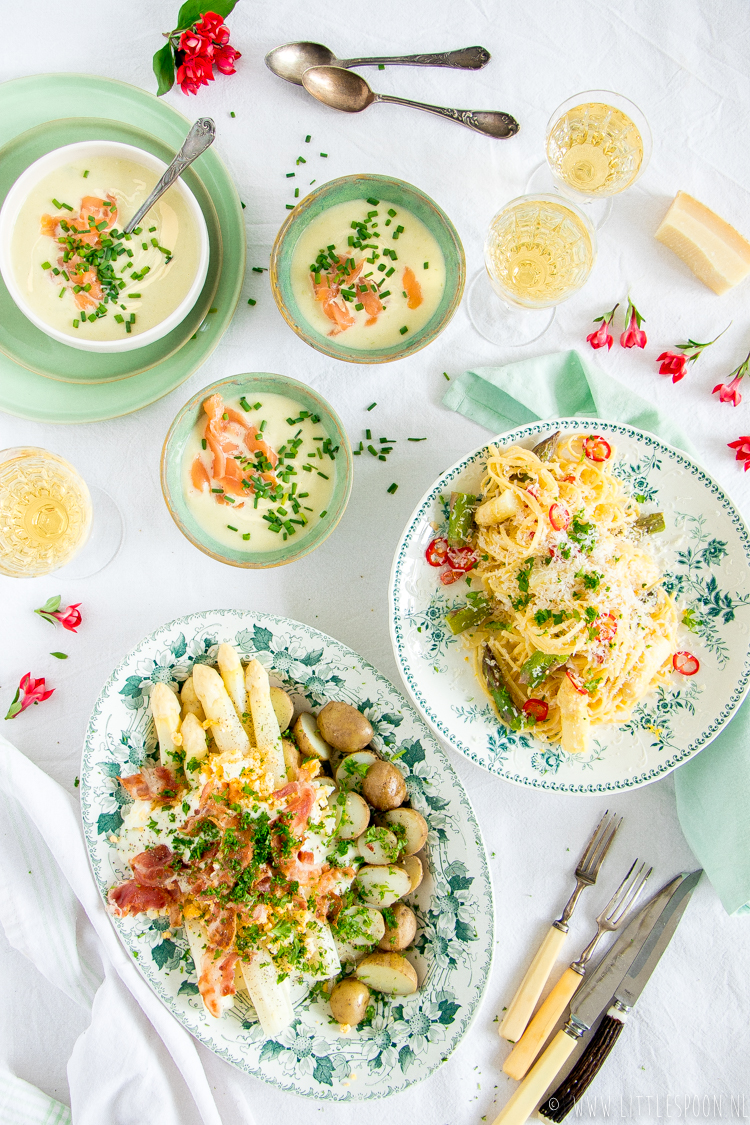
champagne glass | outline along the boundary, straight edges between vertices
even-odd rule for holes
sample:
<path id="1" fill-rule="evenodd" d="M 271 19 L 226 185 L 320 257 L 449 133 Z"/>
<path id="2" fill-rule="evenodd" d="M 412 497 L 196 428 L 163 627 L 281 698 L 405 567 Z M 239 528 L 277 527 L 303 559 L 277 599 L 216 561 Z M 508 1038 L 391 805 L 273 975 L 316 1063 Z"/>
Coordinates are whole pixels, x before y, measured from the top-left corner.
<path id="1" fill-rule="evenodd" d="M 488 340 L 501 346 L 519 346 L 536 340 L 548 329 L 554 318 L 556 306 L 567 299 L 585 284 L 596 259 L 596 238 L 593 226 L 579 208 L 556 193 L 520 196 L 504 206 L 492 219 L 484 249 L 486 270 L 480 271 L 472 281 L 468 296 L 469 316 L 476 330 Z"/>
<path id="2" fill-rule="evenodd" d="M 87 577 L 103 569 L 116 554 L 122 540 L 122 520 L 118 509 L 108 494 L 94 486 L 90 488 L 71 465 L 62 458 L 39 447 L 18 447 L 0 451 L 0 574 L 16 577 L 34 577 L 61 570 L 62 576 L 72 578 Z"/>
<path id="3" fill-rule="evenodd" d="M 550 185 L 587 210 L 595 226 L 601 227 L 611 213 L 611 197 L 631 187 L 642 175 L 649 161 L 652 149 L 651 133 L 645 117 L 635 104 L 623 96 L 610 91 L 585 91 L 566 100 L 552 113 L 546 129 L 546 161 L 533 172 L 526 190 L 549 190 Z"/>

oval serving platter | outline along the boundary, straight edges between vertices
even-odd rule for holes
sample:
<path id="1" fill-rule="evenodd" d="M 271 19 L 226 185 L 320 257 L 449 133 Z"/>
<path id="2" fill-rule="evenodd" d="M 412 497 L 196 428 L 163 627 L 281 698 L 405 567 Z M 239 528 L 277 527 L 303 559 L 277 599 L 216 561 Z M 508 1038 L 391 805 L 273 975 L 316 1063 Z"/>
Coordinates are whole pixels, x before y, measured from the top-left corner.
<path id="1" fill-rule="evenodd" d="M 340 1035 L 326 1002 L 313 1001 L 302 991 L 295 1002 L 295 1021 L 274 1040 L 263 1039 L 247 994 L 238 992 L 233 1009 L 210 1025 L 198 993 L 196 977 L 182 929 L 168 930 L 168 919 L 140 917 L 111 920 L 147 982 L 171 1012 L 196 1038 L 226 1061 L 276 1087 L 300 1095 L 337 1102 L 361 1101 L 400 1092 L 434 1072 L 461 1041 L 478 1009 L 490 971 L 494 932 L 492 891 L 485 849 L 471 804 L 448 759 L 418 715 L 386 679 L 354 651 L 305 624 L 264 613 L 225 609 L 192 614 L 163 625 L 144 639 L 117 666 L 99 695 L 87 729 L 81 772 L 81 801 L 84 832 L 94 874 L 102 896 L 126 873 L 113 846 L 129 799 L 117 776 L 136 771 L 155 752 L 155 732 L 148 708 L 149 693 L 155 682 L 182 683 L 196 662 L 214 663 L 218 643 L 234 643 L 246 659 L 259 658 L 274 682 L 286 688 L 299 704 L 317 711 L 328 699 L 346 699 L 365 713 L 376 731 L 375 746 L 384 757 L 396 759 L 405 776 L 410 802 L 428 819 L 427 874 L 411 901 L 420 926 L 412 958 L 420 978 L 420 988 L 412 997 L 392 999 L 373 993 L 373 1014 L 346 1037 Z"/>
<path id="2" fill-rule="evenodd" d="M 395 554 L 390 583 L 391 634 L 396 661 L 409 694 L 432 727 L 458 751 L 503 779 L 532 788 L 576 794 L 598 794 L 641 786 L 665 775 L 708 745 L 730 719 L 750 687 L 750 536 L 743 520 L 720 486 L 690 457 L 651 434 L 632 427 L 594 419 L 574 418 L 530 423 L 489 440 L 445 472 L 424 496 L 409 520 Z M 668 528 L 652 541 L 669 592 L 673 593 L 688 625 L 680 626 L 679 645 L 699 656 L 700 672 L 690 679 L 674 673 L 667 684 L 643 698 L 626 724 L 593 727 L 590 751 L 581 755 L 566 754 L 558 744 L 544 743 L 527 732 L 513 733 L 499 721 L 474 676 L 461 636 L 453 637 L 445 621 L 446 610 L 464 601 L 462 585 L 444 587 L 425 559 L 425 549 L 435 536 L 445 534 L 450 491 L 479 491 L 487 444 L 533 446 L 555 431 L 605 434 L 616 447 L 616 472 L 646 511 L 663 511 Z"/>

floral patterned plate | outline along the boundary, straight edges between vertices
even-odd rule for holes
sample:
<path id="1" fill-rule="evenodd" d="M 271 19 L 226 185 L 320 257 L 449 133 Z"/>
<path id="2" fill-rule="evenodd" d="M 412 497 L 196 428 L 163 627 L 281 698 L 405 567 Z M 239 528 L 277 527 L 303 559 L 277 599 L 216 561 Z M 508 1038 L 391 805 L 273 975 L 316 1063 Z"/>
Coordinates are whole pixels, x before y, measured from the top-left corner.
<path id="1" fill-rule="evenodd" d="M 116 880 L 126 876 L 114 847 L 129 797 L 117 780 L 119 774 L 135 771 L 155 753 L 155 732 L 146 704 L 154 682 L 184 682 L 196 662 L 213 663 L 218 643 L 234 643 L 248 659 L 256 656 L 297 701 L 316 710 L 329 699 L 343 699 L 355 705 L 369 718 L 376 732 L 375 744 L 384 757 L 397 759 L 404 773 L 411 802 L 428 819 L 427 875 L 411 900 L 420 924 L 412 960 L 420 976 L 420 990 L 410 998 L 374 997 L 374 1014 L 343 1038 L 326 1002 L 312 1001 L 303 988 L 295 1000 L 295 1022 L 275 1039 L 263 1039 L 252 1008 L 244 992 L 221 1021 L 209 1023 L 198 995 L 195 970 L 182 930 L 169 931 L 167 919 L 113 919 L 113 924 L 151 987 L 174 1015 L 199 1040 L 225 1060 L 271 1085 L 300 1095 L 340 1102 L 380 1098 L 406 1089 L 435 1071 L 463 1038 L 479 1006 L 490 971 L 494 929 L 492 891 L 485 849 L 469 799 L 447 758 L 417 714 L 388 681 L 354 651 L 305 624 L 256 611 L 216 610 L 188 615 L 159 628 L 132 650 L 112 673 L 94 707 L 86 736 L 81 773 L 81 800 L 84 831 L 95 877 L 103 897 Z"/>
<path id="2" fill-rule="evenodd" d="M 626 724 L 595 727 L 590 752 L 573 756 L 526 733 L 513 733 L 499 722 L 474 677 L 461 637 L 453 637 L 445 622 L 445 610 L 463 601 L 461 586 L 441 587 L 435 570 L 425 562 L 425 548 L 436 535 L 445 534 L 450 491 L 479 491 L 487 442 L 444 473 L 422 499 L 409 521 L 394 558 L 390 591 L 391 635 L 397 663 L 407 689 L 426 719 L 454 748 L 498 776 L 528 787 L 571 793 L 600 793 L 641 786 L 665 775 L 712 740 L 731 717 L 748 690 L 750 679 L 750 536 L 741 516 L 717 483 L 686 454 L 633 427 L 591 419 L 576 418 L 535 422 L 490 439 L 499 447 L 519 443 L 530 448 L 555 430 L 605 434 L 617 448 L 615 471 L 646 511 L 663 511 L 668 528 L 651 542 L 666 576 L 665 587 L 676 596 L 683 615 L 679 647 L 698 655 L 701 671 L 690 679 L 674 674 L 668 684 L 643 699 Z"/>

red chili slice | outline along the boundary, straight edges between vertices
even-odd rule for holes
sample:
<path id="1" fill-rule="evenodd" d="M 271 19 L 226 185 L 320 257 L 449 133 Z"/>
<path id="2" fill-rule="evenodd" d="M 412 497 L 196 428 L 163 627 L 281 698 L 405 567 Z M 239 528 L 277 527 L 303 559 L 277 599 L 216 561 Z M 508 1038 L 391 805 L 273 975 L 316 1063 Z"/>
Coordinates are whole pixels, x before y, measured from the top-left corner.
<path id="1" fill-rule="evenodd" d="M 443 585 L 449 585 L 457 581 L 464 576 L 464 572 L 451 570 L 449 567 L 440 573 L 440 580 Z"/>
<path id="2" fill-rule="evenodd" d="M 700 668 L 700 662 L 694 655 L 686 651 L 682 651 L 674 654 L 673 659 L 673 666 L 676 671 L 685 676 L 691 676 L 696 674 Z"/>
<path id="3" fill-rule="evenodd" d="M 563 506 L 557 503 L 553 503 L 550 507 L 549 512 L 549 519 L 553 528 L 558 531 L 566 530 L 569 526 L 571 521 L 571 516 L 567 509 Z"/>
<path id="4" fill-rule="evenodd" d="M 598 640 L 608 642 L 612 641 L 617 632 L 617 621 L 613 614 L 609 613 L 600 618 L 598 622 Z"/>
<path id="5" fill-rule="evenodd" d="M 452 569 L 461 573 L 465 573 L 474 568 L 477 562 L 477 555 L 470 547 L 454 548 L 449 547 L 447 551 L 447 562 Z"/>
<path id="6" fill-rule="evenodd" d="M 583 449 L 586 457 L 599 464 L 611 458 L 612 450 L 608 442 L 598 435 L 594 435 L 586 438 L 583 444 Z"/>
<path id="7" fill-rule="evenodd" d="M 428 563 L 434 567 L 440 567 L 447 561 L 448 551 L 448 543 L 446 539 L 442 538 L 435 538 L 429 544 L 425 552 L 425 556 Z"/>
<path id="8" fill-rule="evenodd" d="M 538 722 L 542 722 L 547 719 L 549 711 L 549 707 L 546 701 L 534 698 L 530 698 L 524 704 L 522 709 L 525 714 L 532 716 Z"/>
<path id="9" fill-rule="evenodd" d="M 588 695 L 588 693 L 583 685 L 583 682 L 579 675 L 575 670 L 566 667 L 566 674 L 571 684 L 578 693 L 584 695 Z"/>
<path id="10" fill-rule="evenodd" d="M 526 491 L 538 501 L 540 496 L 538 486 L 532 483 L 531 485 L 527 486 Z"/>

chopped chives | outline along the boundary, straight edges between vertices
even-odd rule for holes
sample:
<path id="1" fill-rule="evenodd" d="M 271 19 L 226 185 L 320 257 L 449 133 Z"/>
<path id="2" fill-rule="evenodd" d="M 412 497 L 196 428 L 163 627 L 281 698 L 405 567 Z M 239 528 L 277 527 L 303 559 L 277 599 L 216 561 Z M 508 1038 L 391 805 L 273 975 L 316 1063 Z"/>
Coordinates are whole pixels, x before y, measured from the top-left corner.
<path id="1" fill-rule="evenodd" d="M 408 326 L 404 326 L 399 330 L 401 335 L 407 334 L 408 330 Z"/>
<path id="2" fill-rule="evenodd" d="M 394 483 L 393 484 L 392 483 L 386 491 L 390 494 L 395 494 L 398 488 L 398 484 Z"/>
<path id="3" fill-rule="evenodd" d="M 310 181 L 310 186 L 312 186 L 316 181 L 316 179 L 312 179 L 314 180 Z"/>
<path id="4" fill-rule="evenodd" d="M 116 314 L 115 313 L 114 318 L 116 322 L 121 324 L 124 323 L 124 317 L 120 314 Z"/>
<path id="5" fill-rule="evenodd" d="M 73 327 L 77 329 L 79 326 L 79 321 L 78 319 L 74 319 L 72 323 Z"/>
<path id="6" fill-rule="evenodd" d="M 136 322 L 136 318 L 135 314 L 131 312 L 129 319 L 129 321 L 131 324 Z"/>
<path id="7" fill-rule="evenodd" d="M 47 270 L 51 269 L 51 263 L 48 261 L 44 261 L 46 262 L 41 263 L 41 267 L 43 270 Z"/>
<path id="8" fill-rule="evenodd" d="M 388 210 L 388 214 L 391 218 L 396 216 L 395 215 L 397 214 L 396 210 L 395 210 L 391 208 L 391 209 Z"/>
<path id="9" fill-rule="evenodd" d="M 149 234 L 157 230 L 156 226 L 153 226 L 149 228 Z"/>
<path id="10" fill-rule="evenodd" d="M 321 152 L 319 155 L 323 158 L 327 158 L 329 154 Z"/>
<path id="11" fill-rule="evenodd" d="M 378 64 L 378 69 L 381 70 L 385 70 L 385 64 Z"/>
<path id="12" fill-rule="evenodd" d="M 320 518 L 324 518 L 327 514 L 327 510 L 323 510 L 320 514 Z"/>
<path id="13" fill-rule="evenodd" d="M 309 143 L 311 140 L 311 136 L 309 133 L 305 138 L 305 143 Z"/>
<path id="14" fill-rule="evenodd" d="M 379 295 L 382 300 L 386 297 L 391 295 L 391 291 L 390 290 L 386 290 L 386 291 L 380 293 Z M 386 276 L 388 276 L 387 273 Z"/>
<path id="15" fill-rule="evenodd" d="M 236 116 L 234 111 L 230 111 L 230 117 L 233 118 Z"/>
<path id="16" fill-rule="evenodd" d="M 425 270 L 429 268 L 429 262 L 424 262 L 423 267 Z"/>
<path id="17" fill-rule="evenodd" d="M 299 156 L 296 161 L 297 166 L 301 163 L 306 163 L 306 159 L 301 156 Z"/>
<path id="18" fill-rule="evenodd" d="M 201 446 L 203 450 L 206 450 L 207 446 L 207 442 L 205 438 L 201 439 Z"/>
<path id="19" fill-rule="evenodd" d="M 382 461 L 386 461 L 387 459 L 387 457 L 381 453 L 378 457 L 378 459 Z"/>
<path id="20" fill-rule="evenodd" d="M 65 287 L 63 286 L 60 291 L 58 295 L 59 299 L 60 297 L 61 299 L 65 292 Z"/>
<path id="21" fill-rule="evenodd" d="M 286 174 L 286 178 L 291 178 L 295 176 L 296 174 L 293 172 Z"/>
<path id="22" fill-rule="evenodd" d="M 218 311 L 217 307 L 210 307 L 208 311 L 209 314 L 216 314 Z"/>
<path id="23" fill-rule="evenodd" d="M 391 219 L 389 218 L 385 220 L 385 224 L 383 225 L 387 226 L 391 225 Z"/>
<path id="24" fill-rule="evenodd" d="M 144 251 L 148 249 L 148 243 L 146 242 L 142 242 L 142 248 Z"/>
<path id="25" fill-rule="evenodd" d="M 299 197 L 299 189 L 300 188 L 296 187 L 294 193 L 294 197 L 297 198 Z"/>
<path id="26" fill-rule="evenodd" d="M 450 378 L 446 372 L 443 372 L 443 374 L 444 378 L 448 381 L 450 381 Z"/>
<path id="27" fill-rule="evenodd" d="M 250 538 L 250 532 L 242 534 L 242 538 L 243 540 L 248 541 Z"/>
<path id="28" fill-rule="evenodd" d="M 153 238 L 149 241 L 151 241 L 151 245 L 156 248 L 158 248 L 159 244 L 157 238 Z"/>
<path id="29" fill-rule="evenodd" d="M 285 207 L 290 210 L 294 209 L 294 205 L 286 204 Z"/>
<path id="30" fill-rule="evenodd" d="M 427 440 L 427 438 L 415 438 L 409 437 L 411 438 L 407 438 L 407 441 L 414 442 L 419 442 Z"/>
<path id="31" fill-rule="evenodd" d="M 125 324 L 125 328 L 127 333 L 131 333 L 131 327 L 130 323 L 126 321 Z"/>
<path id="32" fill-rule="evenodd" d="M 53 197 L 51 201 L 53 205 L 58 210 L 62 208 L 62 204 L 54 198 Z"/>
<path id="33" fill-rule="evenodd" d="M 371 431 L 368 429 L 366 429 L 365 434 L 367 440 L 371 440 Z"/>
<path id="34" fill-rule="evenodd" d="M 249 306 L 250 305 L 253 306 L 257 303 L 255 299 L 249 298 L 247 302 Z"/>
<path id="35" fill-rule="evenodd" d="M 254 405 L 254 409 L 256 409 L 256 410 L 261 408 L 262 404 L 261 402 L 256 402 Z"/>
<path id="36" fill-rule="evenodd" d="M 367 202 L 373 206 L 378 206 L 380 201 L 379 200 L 372 197 L 368 197 L 370 198 L 367 198 Z"/>
<path id="37" fill-rule="evenodd" d="M 60 274 L 60 270 L 56 267 L 52 267 L 52 271 L 54 275 L 59 276 Z"/>
<path id="38" fill-rule="evenodd" d="M 385 276 L 388 277 L 392 276 L 392 275 L 395 271 L 395 267 L 391 266 L 386 272 Z"/>
<path id="39" fill-rule="evenodd" d="M 211 491 L 212 493 L 223 494 L 224 490 L 221 488 L 212 488 Z"/>
<path id="40" fill-rule="evenodd" d="M 260 423 L 259 427 L 259 431 L 262 433 L 265 429 L 267 424 L 266 420 L 262 420 Z"/>
<path id="41" fill-rule="evenodd" d="M 373 402 L 366 408 L 368 412 L 372 410 L 377 404 L 376 402 Z"/>
<path id="42" fill-rule="evenodd" d="M 242 209 L 246 209 L 246 204 L 243 202 L 241 202 L 241 205 Z"/>
<path id="43" fill-rule="evenodd" d="M 129 300 L 130 299 L 140 299 L 142 294 L 138 293 L 132 293 L 127 295 Z"/>
<path id="44" fill-rule="evenodd" d="M 233 531 L 236 532 L 239 530 L 235 527 L 231 525 L 226 525 L 228 529 Z"/>
<path id="45" fill-rule="evenodd" d="M 89 170 L 85 170 L 83 173 L 83 178 L 87 178 L 89 174 Z"/>
<path id="46" fill-rule="evenodd" d="M 364 309 L 364 305 L 360 303 L 356 303 L 354 307 L 356 311 L 361 311 Z"/>
<path id="47" fill-rule="evenodd" d="M 323 479 L 328 480 L 330 479 L 327 475 L 318 470 L 316 470 L 318 476 L 322 477 Z"/>

